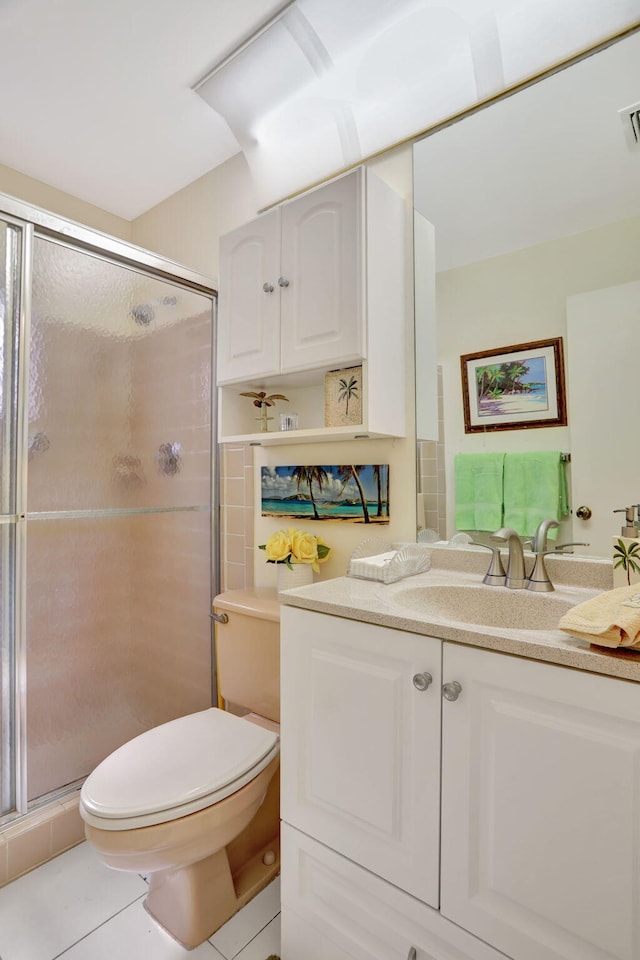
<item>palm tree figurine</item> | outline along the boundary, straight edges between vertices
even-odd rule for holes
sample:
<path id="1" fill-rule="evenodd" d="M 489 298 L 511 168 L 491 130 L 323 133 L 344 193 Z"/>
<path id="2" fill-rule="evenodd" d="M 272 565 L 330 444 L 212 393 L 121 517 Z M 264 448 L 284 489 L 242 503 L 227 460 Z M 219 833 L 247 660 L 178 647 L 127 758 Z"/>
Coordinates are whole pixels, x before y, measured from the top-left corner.
<path id="1" fill-rule="evenodd" d="M 261 432 L 268 432 L 268 422 L 274 418 L 268 416 L 268 408 L 275 405 L 276 400 L 282 400 L 288 402 L 288 398 L 284 395 L 278 394 L 267 395 L 264 391 L 259 392 L 246 392 L 240 393 L 240 396 L 248 397 L 253 399 L 253 405 L 261 410 L 260 420 L 261 428 Z"/>

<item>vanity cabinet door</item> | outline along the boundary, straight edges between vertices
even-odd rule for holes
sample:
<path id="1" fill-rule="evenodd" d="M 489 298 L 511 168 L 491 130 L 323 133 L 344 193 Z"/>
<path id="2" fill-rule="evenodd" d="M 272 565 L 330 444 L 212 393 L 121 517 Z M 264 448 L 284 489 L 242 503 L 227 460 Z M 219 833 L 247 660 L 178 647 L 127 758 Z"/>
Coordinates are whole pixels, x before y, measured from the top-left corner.
<path id="1" fill-rule="evenodd" d="M 462 688 L 456 700 L 443 702 L 442 833 L 441 911 L 444 915 L 516 960 L 638 960 L 640 951 L 640 688 L 637 684 L 451 644 L 444 644 L 443 682 L 457 681 Z"/>
<path id="2" fill-rule="evenodd" d="M 217 380 L 219 384 L 241 381 L 252 377 L 274 375 L 280 372 L 280 309 L 281 289 L 277 284 L 280 262 L 280 210 L 274 210 L 220 238 L 220 285 L 218 309 L 218 341 Z"/>
<path id="3" fill-rule="evenodd" d="M 423 901 L 438 907 L 440 717 L 440 679 L 441 641 L 383 627 L 285 606 L 281 610 L 282 743 L 281 748 L 282 819 Z M 432 675 L 432 684 L 419 691 L 412 678 L 425 673 Z"/>

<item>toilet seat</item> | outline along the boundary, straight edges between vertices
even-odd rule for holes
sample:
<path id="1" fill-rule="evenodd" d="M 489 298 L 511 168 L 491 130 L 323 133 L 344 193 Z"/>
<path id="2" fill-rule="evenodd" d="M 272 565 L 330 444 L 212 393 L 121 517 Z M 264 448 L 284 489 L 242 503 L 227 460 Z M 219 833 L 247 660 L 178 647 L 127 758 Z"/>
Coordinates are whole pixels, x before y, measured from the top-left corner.
<path id="1" fill-rule="evenodd" d="M 211 708 L 163 724 L 144 733 L 125 744 L 104 760 L 88 777 L 81 790 L 80 811 L 84 820 L 91 825 L 106 830 L 126 830 L 171 821 L 210 806 L 234 793 L 257 776 L 279 752 L 278 733 L 216 708 Z"/>

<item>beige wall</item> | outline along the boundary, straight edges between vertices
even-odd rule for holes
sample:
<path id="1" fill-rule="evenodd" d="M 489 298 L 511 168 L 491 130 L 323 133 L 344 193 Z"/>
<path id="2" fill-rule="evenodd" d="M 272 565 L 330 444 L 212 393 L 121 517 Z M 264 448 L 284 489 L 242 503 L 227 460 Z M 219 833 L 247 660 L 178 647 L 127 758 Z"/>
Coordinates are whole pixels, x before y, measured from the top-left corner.
<path id="1" fill-rule="evenodd" d="M 127 241 L 131 241 L 131 223 L 106 211 L 8 167 L 0 164 L 0 193 L 7 194 L 22 201 L 39 207 L 54 214 L 76 221 L 84 225 Z"/>
<path id="2" fill-rule="evenodd" d="M 250 174 L 243 155 L 239 154 L 200 178 L 132 222 L 131 240 L 138 245 L 180 262 L 218 280 L 218 237 L 257 216 L 257 201 Z"/>

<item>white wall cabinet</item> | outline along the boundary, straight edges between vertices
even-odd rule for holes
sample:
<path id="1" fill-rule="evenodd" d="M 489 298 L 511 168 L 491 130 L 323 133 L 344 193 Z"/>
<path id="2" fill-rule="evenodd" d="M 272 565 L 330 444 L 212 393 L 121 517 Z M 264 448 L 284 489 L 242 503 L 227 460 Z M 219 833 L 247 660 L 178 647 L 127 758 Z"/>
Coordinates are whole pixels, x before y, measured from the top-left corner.
<path id="1" fill-rule="evenodd" d="M 220 239 L 220 268 L 218 312 L 217 363 L 219 384 L 261 376 L 277 375 L 280 371 L 280 288 L 276 285 L 279 274 L 280 210 L 273 210 Z"/>
<path id="2" fill-rule="evenodd" d="M 414 947 L 416 960 L 481 960 L 506 956 L 515 960 L 638 960 L 640 953 L 640 689 L 636 684 L 285 606 L 282 621 L 282 814 L 284 822 L 282 960 L 306 957 L 330 960 L 406 959 Z M 413 686 L 412 675 L 427 671 L 435 682 L 422 694 Z M 442 684 L 459 683 L 459 695 L 452 702 L 441 697 Z M 439 718 L 442 722 L 442 754 L 439 758 Z"/>
<path id="3" fill-rule="evenodd" d="M 324 378 L 326 371 L 363 364 L 360 396 L 363 402 L 363 417 L 357 433 L 398 436 L 405 435 L 406 315 L 404 272 L 404 203 L 399 196 L 363 167 L 283 205 L 221 238 L 217 376 L 220 393 L 220 440 L 236 440 L 258 432 L 250 400 L 237 397 L 244 390 L 284 393 L 291 402 L 278 405 L 276 412 L 298 412 L 301 431 L 324 431 Z M 278 436 L 272 425 L 271 436 L 257 437 L 265 442 L 294 442 L 291 437 Z M 354 429 L 345 431 L 345 438 L 353 437 Z M 296 442 L 315 437 L 298 435 Z"/>

